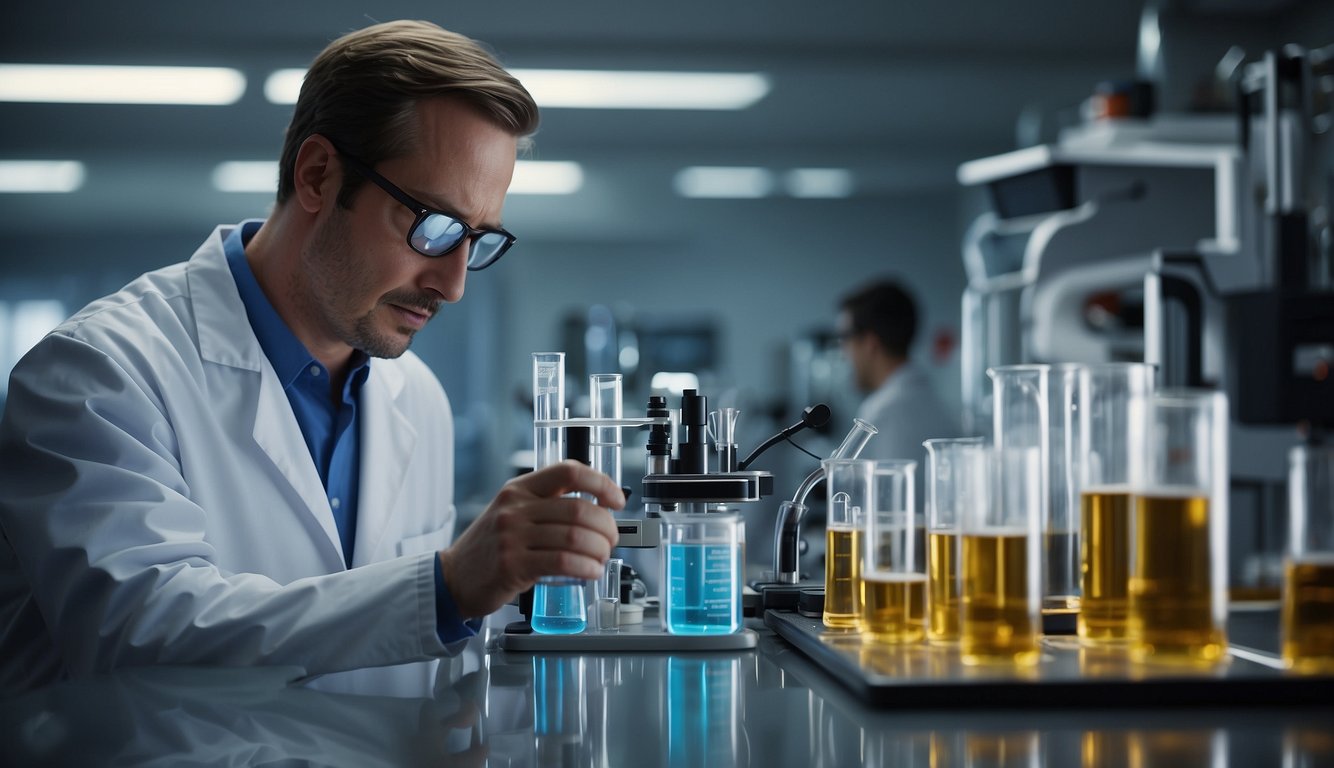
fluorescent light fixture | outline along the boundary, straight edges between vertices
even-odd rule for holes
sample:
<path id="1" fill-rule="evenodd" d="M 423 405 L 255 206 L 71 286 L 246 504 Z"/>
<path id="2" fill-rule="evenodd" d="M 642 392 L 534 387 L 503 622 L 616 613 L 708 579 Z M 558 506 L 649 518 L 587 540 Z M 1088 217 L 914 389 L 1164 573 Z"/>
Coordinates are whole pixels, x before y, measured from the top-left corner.
<path id="1" fill-rule="evenodd" d="M 274 161 L 227 161 L 217 164 L 212 173 L 212 184 L 218 191 L 237 193 L 276 193 L 278 185 L 278 163 Z"/>
<path id="2" fill-rule="evenodd" d="M 675 176 L 674 183 L 677 193 L 688 198 L 759 198 L 770 194 L 774 187 L 773 174 L 767 169 L 755 167 L 716 167 L 696 166 L 682 169 Z"/>
<path id="3" fill-rule="evenodd" d="M 229 105 L 238 101 L 245 91 L 246 79 L 237 69 L 207 67 L 0 64 L 0 101 L 24 102 L 127 104 Z"/>
<path id="4" fill-rule="evenodd" d="M 566 195 L 575 193 L 581 188 L 583 181 L 583 169 L 578 163 L 565 161 L 525 161 L 521 160 L 516 163 L 514 175 L 508 191 L 511 194 L 536 195 Z"/>
<path id="5" fill-rule="evenodd" d="M 301 86 L 307 70 L 303 68 L 290 68 L 277 70 L 270 74 L 264 83 L 264 94 L 267 100 L 275 104 L 293 104 L 297 102 Z"/>
<path id="6" fill-rule="evenodd" d="M 846 169 L 834 168 L 801 168 L 788 171 L 784 178 L 786 189 L 791 196 L 802 198 L 844 198 L 851 195 L 854 186 L 852 173 Z"/>
<path id="7" fill-rule="evenodd" d="M 769 77 L 759 73 L 737 73 L 544 69 L 515 69 L 510 71 L 530 92 L 541 108 L 735 110 L 747 108 L 763 98 L 770 90 Z M 264 91 L 268 100 L 279 105 L 296 103 L 305 69 L 286 69 L 273 72 L 266 81 Z"/>
<path id="8" fill-rule="evenodd" d="M 0 161 L 0 193 L 65 193 L 74 192 L 82 186 L 86 173 L 82 162 L 69 160 Z"/>
<path id="9" fill-rule="evenodd" d="M 517 161 L 509 193 L 532 195 L 559 195 L 572 194 L 581 188 L 583 180 L 582 168 L 578 163 L 546 161 Z M 218 164 L 213 170 L 212 179 L 213 186 L 220 191 L 238 193 L 275 193 L 278 185 L 278 163 L 271 161 L 229 161 Z"/>
<path id="10" fill-rule="evenodd" d="M 758 73 L 570 70 L 559 69 L 515 69 L 510 72 L 523 83 L 541 107 L 612 109 L 738 110 L 750 107 L 766 95 L 770 88 L 768 76 Z"/>

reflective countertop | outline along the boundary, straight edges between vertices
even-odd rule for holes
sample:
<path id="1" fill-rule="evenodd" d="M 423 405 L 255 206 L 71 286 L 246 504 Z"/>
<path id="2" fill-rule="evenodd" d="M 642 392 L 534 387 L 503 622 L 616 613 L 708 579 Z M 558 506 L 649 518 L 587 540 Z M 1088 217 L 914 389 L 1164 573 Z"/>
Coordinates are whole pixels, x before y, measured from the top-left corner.
<path id="1" fill-rule="evenodd" d="M 505 652 L 494 647 L 497 635 L 512 616 L 497 615 L 461 655 L 443 664 L 431 698 L 323 693 L 296 684 L 301 671 L 287 668 L 222 669 L 151 668 L 68 682 L 0 703 L 0 760 L 6 765 L 273 765 L 396 766 L 402 765 L 585 766 L 1119 766 L 1297 766 L 1334 764 L 1334 690 L 1328 707 L 1101 708 L 1093 701 L 1086 707 L 999 709 L 961 693 L 957 708 L 914 710 L 909 701 L 892 709 L 870 708 L 792 646 L 755 621 L 759 647 L 748 651 L 665 654 L 536 654 Z M 1253 645 L 1267 644 L 1266 617 L 1250 620 Z"/>

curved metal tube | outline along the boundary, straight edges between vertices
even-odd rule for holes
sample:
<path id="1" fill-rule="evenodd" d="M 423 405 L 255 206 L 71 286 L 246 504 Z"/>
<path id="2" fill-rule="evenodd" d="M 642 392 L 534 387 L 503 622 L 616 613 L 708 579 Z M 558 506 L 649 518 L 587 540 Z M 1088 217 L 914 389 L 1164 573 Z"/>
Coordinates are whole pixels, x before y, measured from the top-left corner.
<path id="1" fill-rule="evenodd" d="M 781 502 L 775 528 L 773 577 L 776 582 L 794 584 L 799 582 L 799 551 L 801 523 L 808 509 L 805 502 L 812 490 L 824 477 L 824 467 L 819 467 L 810 473 L 798 488 L 791 501 Z M 875 426 L 861 419 L 854 419 L 854 424 L 838 447 L 828 458 L 833 459 L 854 459 L 858 457 L 867 443 L 878 431 Z"/>

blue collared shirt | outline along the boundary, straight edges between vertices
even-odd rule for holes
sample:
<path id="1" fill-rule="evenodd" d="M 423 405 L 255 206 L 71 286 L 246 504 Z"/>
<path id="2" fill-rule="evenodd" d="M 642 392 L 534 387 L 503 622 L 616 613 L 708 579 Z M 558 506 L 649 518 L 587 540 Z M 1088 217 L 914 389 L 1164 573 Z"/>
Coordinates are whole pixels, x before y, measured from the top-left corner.
<path id="1" fill-rule="evenodd" d="M 355 351 L 351 369 L 337 397 L 333 397 L 328 370 L 312 356 L 286 325 L 261 289 L 245 257 L 244 246 L 259 228 L 260 221 L 247 221 L 232 231 L 224 242 L 224 251 L 251 325 L 262 348 L 282 384 L 324 487 L 338 531 L 346 566 L 351 565 L 355 540 L 359 478 L 359 432 L 356 418 L 360 391 L 369 372 L 369 357 L 362 352 Z"/>
<path id="2" fill-rule="evenodd" d="M 353 366 L 335 399 L 327 369 L 313 357 L 287 326 L 260 287 L 245 257 L 245 246 L 264 222 L 250 219 L 234 229 L 224 240 L 223 249 L 251 326 L 265 354 L 277 373 L 323 484 L 338 531 L 346 566 L 351 567 L 356 529 L 360 466 L 358 411 L 361 389 L 369 374 L 370 358 L 362 351 L 354 352 Z M 464 623 L 445 584 L 439 558 L 435 561 L 437 632 L 443 644 L 473 635 L 476 628 Z"/>

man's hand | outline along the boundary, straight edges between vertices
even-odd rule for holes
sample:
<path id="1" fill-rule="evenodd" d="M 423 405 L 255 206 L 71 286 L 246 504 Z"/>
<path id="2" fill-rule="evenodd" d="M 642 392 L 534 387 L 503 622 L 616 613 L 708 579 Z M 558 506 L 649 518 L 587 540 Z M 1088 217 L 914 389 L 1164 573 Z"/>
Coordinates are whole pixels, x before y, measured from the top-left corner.
<path id="1" fill-rule="evenodd" d="M 607 507 L 619 509 L 625 505 L 624 495 L 607 476 L 575 461 L 565 461 L 509 481 L 477 520 L 473 522 L 450 548 L 439 553 L 444 580 L 462 616 L 470 618 L 488 615 L 544 576 L 566 576 L 583 579 L 598 579 L 619 535 Z M 602 506 L 586 500 L 562 497 L 573 492 L 592 494 Z"/>

